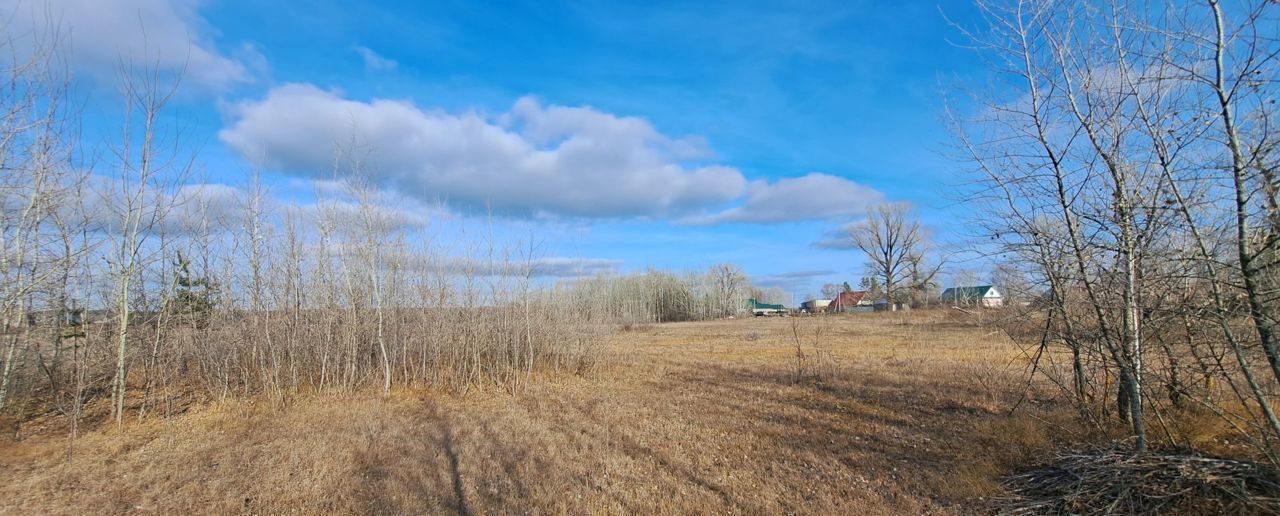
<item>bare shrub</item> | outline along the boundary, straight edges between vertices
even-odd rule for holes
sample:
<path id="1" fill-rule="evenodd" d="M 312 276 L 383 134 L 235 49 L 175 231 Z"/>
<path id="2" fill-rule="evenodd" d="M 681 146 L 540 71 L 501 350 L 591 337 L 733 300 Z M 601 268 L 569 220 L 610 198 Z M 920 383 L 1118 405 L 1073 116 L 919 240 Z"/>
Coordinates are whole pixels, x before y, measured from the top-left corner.
<path id="1" fill-rule="evenodd" d="M 826 348 L 825 341 L 829 323 L 822 318 L 790 318 L 787 337 L 794 350 L 791 372 L 792 380 L 797 383 L 807 380 L 812 380 L 817 382 L 830 381 L 835 377 L 838 365 L 832 352 Z"/>
<path id="2" fill-rule="evenodd" d="M 1280 245 L 1280 204 L 1276 201 L 1277 133 L 1274 128 L 1280 59 L 1273 33 L 1279 14 L 1276 2 L 1259 0 L 1227 3 L 1212 0 L 1196 5 L 1035 1 L 976 2 L 984 21 L 979 28 L 960 27 L 1007 82 L 982 100 L 983 108 L 969 118 L 953 117 L 959 152 L 972 166 L 983 210 L 973 223 L 1013 273 L 1048 287 L 1021 313 L 1027 324 L 1014 334 L 1037 360 L 1063 359 L 1071 373 L 1054 379 L 1072 395 L 1084 419 L 1124 423 L 1138 452 L 1167 431 L 1169 415 L 1192 403 L 1218 415 L 1261 455 L 1279 465 L 1280 421 L 1272 409 L 1280 370 L 1273 285 L 1275 248 Z M 1035 336 L 1025 326 L 1040 326 Z"/>

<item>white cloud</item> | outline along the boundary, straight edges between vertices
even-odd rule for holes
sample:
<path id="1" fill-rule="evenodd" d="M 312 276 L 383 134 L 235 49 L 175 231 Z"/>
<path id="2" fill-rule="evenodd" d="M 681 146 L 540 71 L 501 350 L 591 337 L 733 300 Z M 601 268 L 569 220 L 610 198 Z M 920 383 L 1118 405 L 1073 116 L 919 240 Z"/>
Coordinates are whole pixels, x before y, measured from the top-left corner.
<path id="1" fill-rule="evenodd" d="M 771 223 L 804 220 L 841 218 L 863 213 L 868 207 L 884 200 L 883 194 L 873 188 L 831 175 L 819 173 L 811 173 L 801 177 L 780 179 L 775 182 L 756 181 L 749 184 L 745 200 L 738 206 L 714 214 L 685 217 L 682 222 L 697 225 L 705 225 L 725 223 Z"/>
<path id="2" fill-rule="evenodd" d="M 366 69 L 373 71 L 386 71 L 395 70 L 398 66 L 398 62 L 392 59 L 387 58 L 364 46 L 357 45 L 352 48 L 360 56 L 364 63 Z"/>
<path id="3" fill-rule="evenodd" d="M 0 9 L 0 19 L 9 23 L 4 29 L 21 45 L 32 46 L 34 41 L 47 40 L 55 28 L 63 39 L 61 44 L 75 69 L 111 78 L 122 61 L 131 61 L 137 66 L 156 65 L 165 72 L 185 71 L 184 80 L 208 88 L 217 89 L 252 80 L 252 69 L 262 66 L 262 57 L 252 46 L 244 45 L 235 51 L 236 57 L 230 57 L 219 51 L 212 40 L 214 33 L 198 14 L 201 0 L 17 0 Z"/>
<path id="4" fill-rule="evenodd" d="M 242 102 L 230 108 L 231 125 L 218 134 L 222 142 L 259 164 L 301 177 L 331 177 L 335 148 L 345 147 L 361 160 L 362 174 L 381 187 L 425 200 L 443 202 L 465 211 L 524 216 L 561 216 L 590 218 L 671 217 L 688 224 L 765 223 L 843 217 L 864 211 L 867 206 L 883 201 L 883 194 L 869 187 L 828 174 L 813 173 L 800 177 L 748 182 L 736 168 L 706 162 L 714 156 L 701 138 L 674 138 L 663 134 L 642 118 L 615 115 L 590 108 L 546 105 L 531 97 L 520 98 L 509 111 L 491 117 L 473 112 L 455 114 L 421 108 L 408 101 L 381 99 L 357 102 L 307 84 L 291 84 L 272 89 L 263 99 Z"/>
<path id="5" fill-rule="evenodd" d="M 273 89 L 263 100 L 242 102 L 230 110 L 235 122 L 218 135 L 222 141 L 253 161 L 296 175 L 316 177 L 330 176 L 335 146 L 354 141 L 366 175 L 380 185 L 427 200 L 441 200 L 463 209 L 519 215 L 552 215 L 592 217 L 662 216 L 683 213 L 730 201 L 745 192 L 746 182 L 739 170 L 727 166 L 686 164 L 689 157 L 707 154 L 700 141 L 668 138 L 642 119 L 616 116 L 585 107 L 544 106 L 532 98 L 521 98 L 511 111 L 491 119 L 475 113 L 452 114 L 421 109 L 406 101 L 378 99 L 368 102 L 349 100 L 311 85 L 293 84 Z"/>

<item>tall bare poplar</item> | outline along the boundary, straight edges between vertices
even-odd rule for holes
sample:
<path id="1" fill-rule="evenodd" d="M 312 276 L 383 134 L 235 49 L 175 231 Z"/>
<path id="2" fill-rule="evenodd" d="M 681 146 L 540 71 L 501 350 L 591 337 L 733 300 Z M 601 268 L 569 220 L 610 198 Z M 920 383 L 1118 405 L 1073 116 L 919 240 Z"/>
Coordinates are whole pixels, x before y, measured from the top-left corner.
<path id="1" fill-rule="evenodd" d="M 112 390 L 112 415 L 117 424 L 122 424 L 128 385 L 129 343 L 135 290 L 146 286 L 139 283 L 145 267 L 160 256 L 160 251 L 150 246 L 154 232 L 166 219 L 180 200 L 176 192 L 191 170 L 194 157 L 181 155 L 176 131 L 167 131 L 162 116 L 166 107 L 178 92 L 180 77 L 166 77 L 155 67 L 136 68 L 131 64 L 124 64 L 120 72 L 121 93 L 123 100 L 122 130 L 120 140 L 111 146 L 113 169 L 100 193 L 102 205 L 109 211 L 111 220 L 108 229 L 108 259 L 113 287 L 112 301 L 116 322 L 115 332 L 116 364 Z"/>

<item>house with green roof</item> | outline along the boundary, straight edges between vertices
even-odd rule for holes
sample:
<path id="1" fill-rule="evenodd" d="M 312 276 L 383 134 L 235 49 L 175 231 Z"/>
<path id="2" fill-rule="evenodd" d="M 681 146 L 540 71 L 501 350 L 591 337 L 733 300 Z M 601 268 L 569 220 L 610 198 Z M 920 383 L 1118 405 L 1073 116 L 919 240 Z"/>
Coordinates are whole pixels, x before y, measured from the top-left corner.
<path id="1" fill-rule="evenodd" d="M 993 286 L 987 285 L 979 286 L 951 287 L 944 290 L 941 296 L 941 301 L 956 306 L 972 306 L 988 308 L 999 308 L 1003 306 L 1003 295 Z"/>
<path id="2" fill-rule="evenodd" d="M 786 308 L 780 304 L 774 304 L 764 303 L 756 299 L 752 298 L 747 300 L 746 305 L 746 309 L 757 316 L 782 314 L 786 312 Z"/>

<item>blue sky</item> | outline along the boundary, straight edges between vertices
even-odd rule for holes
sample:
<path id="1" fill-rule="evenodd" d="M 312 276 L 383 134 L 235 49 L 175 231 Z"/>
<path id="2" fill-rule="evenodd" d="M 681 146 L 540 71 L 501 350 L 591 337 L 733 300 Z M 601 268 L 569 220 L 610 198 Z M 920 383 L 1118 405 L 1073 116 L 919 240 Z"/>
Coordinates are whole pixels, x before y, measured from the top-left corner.
<path id="1" fill-rule="evenodd" d="M 830 281 L 857 281 L 863 263 L 856 252 L 817 245 L 876 201 L 910 202 L 943 242 L 958 239 L 955 221 L 967 214 L 957 202 L 962 165 L 947 160 L 941 96 L 945 85 L 982 79 L 984 71 L 972 52 L 948 43 L 960 37 L 941 14 L 965 24 L 973 9 L 964 2 L 603 2 L 266 2 L 242 0 L 18 0 L 18 30 L 24 13 L 48 12 L 72 35 L 67 49 L 81 88 L 92 98 L 85 110 L 87 133 L 106 135 L 115 114 L 110 69 L 122 56 L 188 70 L 172 117 L 184 128 L 184 144 L 199 152 L 203 181 L 240 186 L 255 167 L 283 201 L 305 202 L 342 135 L 370 150 L 370 179 L 389 192 L 393 209 L 430 212 L 462 228 L 492 223 L 514 238 L 535 234 L 545 256 L 590 260 L 626 271 L 651 267 L 682 270 L 734 261 L 759 281 L 803 295 Z"/>

